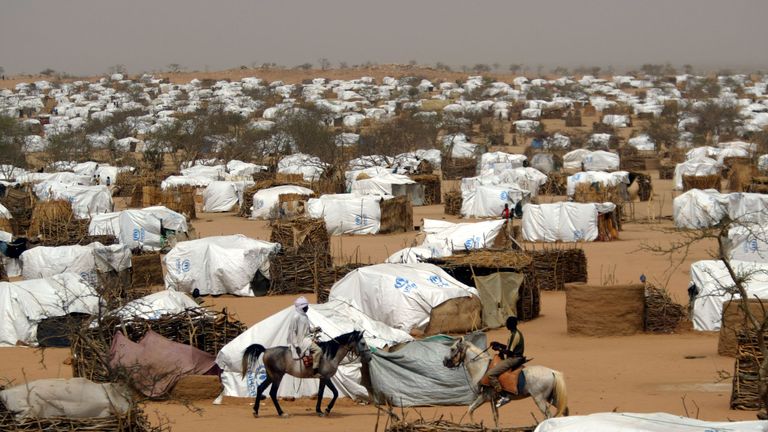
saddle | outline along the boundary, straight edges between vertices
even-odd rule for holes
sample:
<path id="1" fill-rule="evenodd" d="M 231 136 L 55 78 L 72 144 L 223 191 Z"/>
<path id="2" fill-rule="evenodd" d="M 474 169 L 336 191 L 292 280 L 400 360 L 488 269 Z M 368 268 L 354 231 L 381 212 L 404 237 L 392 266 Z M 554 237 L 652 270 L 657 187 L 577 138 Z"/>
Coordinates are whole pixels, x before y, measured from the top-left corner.
<path id="1" fill-rule="evenodd" d="M 305 368 L 312 368 L 313 364 L 313 357 L 310 355 L 306 355 L 301 358 L 301 359 Z"/>
<path id="2" fill-rule="evenodd" d="M 524 365 L 516 369 L 507 371 L 499 376 L 499 381 L 504 391 L 516 396 L 523 396 L 525 385 L 525 375 L 521 373 L 525 367 Z M 489 366 L 489 370 L 497 365 L 502 360 L 499 355 L 495 355 Z M 485 386 L 489 386 L 491 385 L 487 374 L 480 380 L 479 384 Z"/>

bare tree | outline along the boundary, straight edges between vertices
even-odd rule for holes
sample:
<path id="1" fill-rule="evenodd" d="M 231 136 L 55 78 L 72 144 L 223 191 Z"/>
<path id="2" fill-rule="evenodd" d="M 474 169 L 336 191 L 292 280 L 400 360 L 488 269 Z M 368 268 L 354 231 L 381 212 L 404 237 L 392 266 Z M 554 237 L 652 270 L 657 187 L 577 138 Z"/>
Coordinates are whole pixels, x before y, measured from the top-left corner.
<path id="1" fill-rule="evenodd" d="M 13 178 L 14 174 L 14 167 L 22 168 L 26 166 L 26 162 L 23 151 L 24 140 L 23 131 L 15 118 L 7 116 L 0 116 L 0 177 L 7 179 Z"/>
<path id="2" fill-rule="evenodd" d="M 174 73 L 179 73 L 183 71 L 184 67 L 177 63 L 172 63 L 167 65 L 167 68 L 169 72 Z"/>
<path id="3" fill-rule="evenodd" d="M 87 139 L 85 130 L 82 128 L 77 130 L 57 134 L 49 136 L 49 144 L 46 153 L 50 162 L 59 161 L 74 161 L 81 162 L 86 161 L 92 158 L 93 144 Z"/>
<path id="4" fill-rule="evenodd" d="M 405 111 L 397 117 L 388 121 L 378 123 L 363 132 L 360 141 L 365 143 L 365 147 L 361 146 L 359 156 L 376 155 L 392 156 L 417 149 L 427 149 L 436 147 L 438 129 L 436 118 L 415 116 L 416 113 Z"/>
<path id="5" fill-rule="evenodd" d="M 110 66 L 106 71 L 110 74 L 121 74 L 126 75 L 127 73 L 127 67 L 123 64 L 114 64 L 116 65 Z"/>
<path id="6" fill-rule="evenodd" d="M 509 66 L 509 70 L 512 74 L 517 75 L 520 70 L 521 70 L 522 66 L 521 64 L 510 64 Z"/>
<path id="7" fill-rule="evenodd" d="M 322 71 L 323 70 L 324 71 L 330 69 L 331 65 L 331 63 L 327 58 L 323 57 L 318 60 L 318 63 Z"/>
<path id="8" fill-rule="evenodd" d="M 657 254 L 670 257 L 671 270 L 678 268 L 686 258 L 694 246 L 700 243 L 715 243 L 716 247 L 709 250 L 711 257 L 722 264 L 731 280 L 726 280 L 712 276 L 715 285 L 715 296 L 729 296 L 736 303 L 746 319 L 745 326 L 742 330 L 755 336 L 762 359 L 759 365 L 758 397 L 761 408 L 757 416 L 762 419 L 768 418 L 766 411 L 768 404 L 768 342 L 766 338 L 768 330 L 768 314 L 764 300 L 751 295 L 748 289 L 751 280 L 766 272 L 757 268 L 751 269 L 735 265 L 730 254 L 733 246 L 728 233 L 733 229 L 740 229 L 751 237 L 764 241 L 768 240 L 768 233 L 759 221 L 766 217 L 765 210 L 747 213 L 735 219 L 730 218 L 724 204 L 720 206 L 726 215 L 718 222 L 708 227 L 684 231 L 664 230 L 671 235 L 666 239 L 673 238 L 673 233 L 678 236 L 666 245 L 652 245 L 644 244 L 643 248 Z M 762 312 L 757 312 L 749 306 L 754 298 L 762 304 Z M 699 293 L 694 285 L 692 297 L 706 294 Z"/>

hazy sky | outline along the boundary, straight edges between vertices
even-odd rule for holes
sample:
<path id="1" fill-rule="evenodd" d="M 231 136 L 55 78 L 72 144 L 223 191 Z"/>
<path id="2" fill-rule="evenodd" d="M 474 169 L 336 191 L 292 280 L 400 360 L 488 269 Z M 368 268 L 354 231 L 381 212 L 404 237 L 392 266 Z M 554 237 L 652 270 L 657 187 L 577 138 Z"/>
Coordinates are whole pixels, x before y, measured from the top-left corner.
<path id="1" fill-rule="evenodd" d="M 381 63 L 407 63 L 410 59 L 426 65 L 440 61 L 455 66 L 485 63 L 540 65 L 613 65 L 619 68 L 647 63 L 691 64 L 706 67 L 768 67 L 768 0 L 480 0 L 470 1 L 438 0 L 383 1 L 317 0 L 296 1 L 220 0 L 50 0 L 0 0 L 0 65 L 9 73 L 35 73 L 47 68 L 77 74 L 102 74 L 113 64 L 125 64 L 131 73 L 163 69 L 170 63 L 179 63 L 188 69 L 213 70 L 270 62 L 292 66 L 326 57 L 336 65 L 340 60 L 353 64 L 369 61 Z"/>

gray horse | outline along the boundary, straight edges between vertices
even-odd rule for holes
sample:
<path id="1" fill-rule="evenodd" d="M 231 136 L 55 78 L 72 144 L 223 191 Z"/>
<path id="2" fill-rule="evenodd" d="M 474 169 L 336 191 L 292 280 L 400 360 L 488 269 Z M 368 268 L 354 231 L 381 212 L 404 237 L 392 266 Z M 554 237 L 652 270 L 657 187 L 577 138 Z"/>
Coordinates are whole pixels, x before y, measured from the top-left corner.
<path id="1" fill-rule="evenodd" d="M 260 400 L 265 389 L 271 384 L 270 396 L 279 416 L 287 416 L 280 407 L 277 398 L 277 392 L 284 375 L 288 374 L 298 378 L 318 378 L 313 373 L 312 368 L 305 367 L 302 359 L 294 359 L 290 347 L 284 346 L 278 346 L 267 349 L 259 344 L 252 344 L 245 351 L 242 361 L 242 373 L 244 377 L 252 364 L 263 354 L 263 363 L 265 367 L 267 378 L 258 386 L 253 411 L 254 417 L 258 417 Z M 322 355 L 318 369 L 320 382 L 316 407 L 316 411 L 319 416 L 329 415 L 338 396 L 338 391 L 330 379 L 335 375 L 341 361 L 351 352 L 361 356 L 363 361 L 370 361 L 370 351 L 363 337 L 363 332 L 355 330 L 349 333 L 343 334 L 328 341 L 317 342 L 322 350 Z M 329 388 L 334 395 L 324 412 L 320 409 L 325 387 Z"/>
<path id="2" fill-rule="evenodd" d="M 498 410 L 496 406 L 495 393 L 491 387 L 479 384 L 486 374 L 493 356 L 461 337 L 452 344 L 449 354 L 445 356 L 443 363 L 446 367 L 454 368 L 463 365 L 468 375 L 471 386 L 476 395 L 476 399 L 468 407 L 469 421 L 473 421 L 473 412 L 484 403 L 490 401 L 494 422 L 498 427 Z M 546 418 L 550 418 L 549 403 L 556 408 L 554 416 L 568 415 L 566 388 L 564 378 L 561 372 L 542 366 L 535 365 L 527 367 L 523 371 L 525 378 L 525 385 L 523 394 L 515 396 L 511 399 L 523 399 L 530 396 Z"/>

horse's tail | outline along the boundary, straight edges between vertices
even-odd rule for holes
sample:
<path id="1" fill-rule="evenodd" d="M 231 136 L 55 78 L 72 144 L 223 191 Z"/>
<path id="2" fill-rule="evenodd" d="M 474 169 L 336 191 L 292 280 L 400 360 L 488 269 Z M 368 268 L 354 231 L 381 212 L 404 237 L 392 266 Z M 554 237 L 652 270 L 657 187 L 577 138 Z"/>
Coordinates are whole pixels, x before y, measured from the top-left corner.
<path id="1" fill-rule="evenodd" d="M 266 351 L 265 347 L 259 344 L 251 344 L 245 351 L 242 360 L 242 377 L 245 378 L 246 374 L 250 367 L 250 364 L 258 359 L 259 356 Z"/>
<path id="2" fill-rule="evenodd" d="M 562 415 L 568 415 L 567 396 L 566 386 L 564 376 L 561 372 L 553 370 L 554 384 L 551 396 L 552 403 L 556 408 L 556 412 L 554 416 L 558 417 Z"/>

